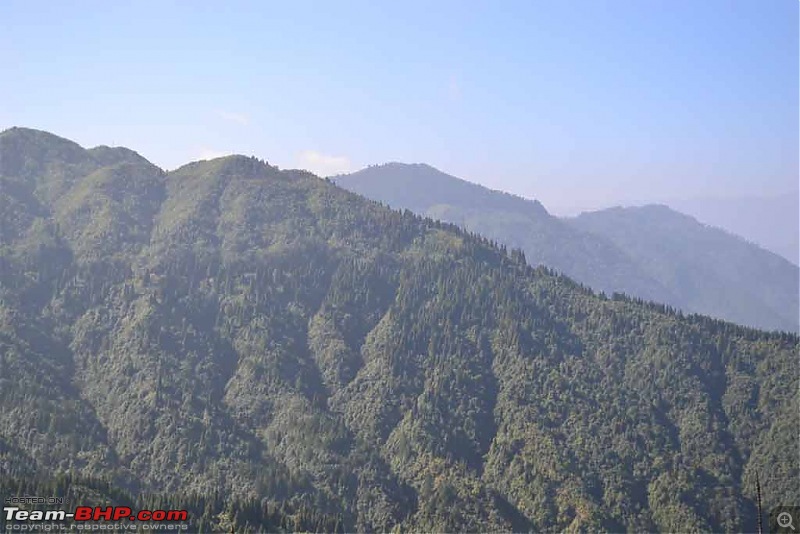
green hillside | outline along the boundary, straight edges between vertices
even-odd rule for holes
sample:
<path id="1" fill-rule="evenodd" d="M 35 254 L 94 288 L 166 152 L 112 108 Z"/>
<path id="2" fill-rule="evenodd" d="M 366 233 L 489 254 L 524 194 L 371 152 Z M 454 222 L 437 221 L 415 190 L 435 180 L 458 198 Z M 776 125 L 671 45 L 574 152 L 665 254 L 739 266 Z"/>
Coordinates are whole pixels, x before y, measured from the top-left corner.
<path id="1" fill-rule="evenodd" d="M 639 298 L 661 302 L 685 311 L 704 314 L 745 325 L 759 328 L 797 332 L 800 328 L 800 270 L 784 259 L 723 231 L 705 226 L 686 216 L 663 207 L 615 209 L 586 213 L 577 218 L 561 219 L 550 215 L 540 203 L 485 188 L 448 175 L 426 165 L 391 163 L 332 178 L 342 187 L 398 209 L 409 209 L 413 212 L 455 224 L 514 248 L 522 249 L 532 264 L 551 267 L 596 290 L 608 293 L 622 292 Z"/>
<path id="2" fill-rule="evenodd" d="M 355 173 L 332 177 L 336 184 L 370 199 L 385 203 L 394 209 L 408 209 L 415 213 L 454 224 L 513 248 L 523 249 L 531 265 L 543 265 L 553 268 L 595 289 L 606 293 L 623 292 L 642 298 L 659 302 L 674 302 L 674 297 L 667 288 L 653 278 L 622 250 L 609 240 L 581 230 L 548 213 L 541 203 L 494 190 L 453 177 L 425 164 L 388 163 L 384 165 L 371 166 Z"/>
<path id="3" fill-rule="evenodd" d="M 0 133 L 0 476 L 17 480 L 69 472 L 78 477 L 101 477 L 132 495 L 157 492 L 211 497 L 217 491 L 239 502 L 273 502 L 277 525 L 307 509 L 297 528 L 373 531 L 549 531 L 553 530 L 714 531 L 755 530 L 755 473 L 761 477 L 765 507 L 800 500 L 798 458 L 798 336 L 749 329 L 626 298 L 605 298 L 548 269 L 530 267 L 525 257 L 449 225 L 383 207 L 302 171 L 282 171 L 254 158 L 235 156 L 193 163 L 166 174 L 128 150 L 83 148 L 47 133 L 17 128 Z"/>

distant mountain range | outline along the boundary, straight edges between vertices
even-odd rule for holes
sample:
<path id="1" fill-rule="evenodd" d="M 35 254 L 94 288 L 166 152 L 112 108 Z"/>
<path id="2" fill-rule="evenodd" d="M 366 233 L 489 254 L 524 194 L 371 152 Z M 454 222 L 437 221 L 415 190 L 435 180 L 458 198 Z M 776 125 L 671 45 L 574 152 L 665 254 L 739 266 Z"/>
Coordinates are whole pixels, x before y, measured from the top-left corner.
<path id="1" fill-rule="evenodd" d="M 645 299 L 666 303 L 688 312 L 701 313 L 760 328 L 796 331 L 800 328 L 798 287 L 800 276 L 798 267 L 785 259 L 724 231 L 706 226 L 687 216 L 663 206 L 609 209 L 564 219 L 553 216 L 538 202 L 491 190 L 446 174 L 428 165 L 390 163 L 371 167 L 351 174 L 331 177 L 338 185 L 395 208 L 408 209 L 419 214 L 453 223 L 512 247 L 521 248 L 531 263 L 550 266 L 597 290 L 608 293 L 621 292 Z"/>
<path id="2" fill-rule="evenodd" d="M 796 265 L 800 265 L 800 191 L 794 190 L 781 195 L 734 197 L 713 197 L 671 200 L 666 203 L 678 211 L 692 216 L 704 223 L 725 229 L 784 257 Z"/>
<path id="3" fill-rule="evenodd" d="M 513 532 L 587 531 L 750 532 L 758 525 L 755 481 L 760 477 L 765 508 L 800 501 L 797 335 L 757 330 L 620 296 L 602 297 L 545 267 L 531 267 L 523 256 L 450 224 L 387 208 L 301 170 L 281 170 L 253 157 L 235 156 L 191 163 L 166 173 L 130 150 L 104 147 L 89 150 L 46 132 L 17 128 L 0 133 L 0 489 L 8 495 L 79 495 L 79 502 L 191 510 L 193 525 L 206 531 Z M 457 182 L 470 213 L 514 214 L 500 229 L 525 223 L 519 234 L 550 245 L 549 254 L 592 254 L 601 270 L 629 258 L 611 241 L 577 227 L 595 222 L 551 219 L 539 204 L 482 192 Z M 628 260 L 640 283 L 647 267 Z M 419 186 L 437 191 L 442 183 L 431 180 Z M 556 230 L 571 241 L 560 251 Z"/>
<path id="4" fill-rule="evenodd" d="M 720 229 L 704 225 L 689 216 L 677 212 L 663 205 L 651 205 L 642 207 L 609 209 L 583 214 L 567 222 L 581 229 L 609 240 L 629 255 L 655 279 L 670 289 L 676 300 L 670 303 L 684 309 L 759 327 L 798 330 L 798 287 L 800 276 L 797 266 L 779 256 Z"/>

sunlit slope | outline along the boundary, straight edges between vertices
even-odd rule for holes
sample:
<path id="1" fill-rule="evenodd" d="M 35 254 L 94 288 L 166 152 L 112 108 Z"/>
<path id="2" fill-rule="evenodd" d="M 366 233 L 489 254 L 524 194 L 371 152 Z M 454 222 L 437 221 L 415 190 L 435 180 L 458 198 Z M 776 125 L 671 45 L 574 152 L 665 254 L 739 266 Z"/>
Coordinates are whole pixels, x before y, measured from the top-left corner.
<path id="1" fill-rule="evenodd" d="M 10 474 L 77 469 L 141 491 L 219 491 L 283 501 L 313 503 L 314 509 L 342 515 L 348 530 L 388 530 L 397 525 L 416 531 L 543 530 L 574 528 L 618 530 L 750 530 L 755 524 L 755 473 L 761 476 L 766 507 L 800 497 L 797 466 L 798 337 L 769 334 L 629 300 L 606 300 L 547 270 L 530 268 L 521 253 L 508 253 L 454 227 L 387 209 L 301 171 L 281 171 L 255 159 L 237 156 L 190 164 L 168 174 L 137 160 L 107 161 L 44 132 L 16 129 L 0 133 L 0 220 L 4 221 L 0 253 L 0 401 L 0 470 Z"/>

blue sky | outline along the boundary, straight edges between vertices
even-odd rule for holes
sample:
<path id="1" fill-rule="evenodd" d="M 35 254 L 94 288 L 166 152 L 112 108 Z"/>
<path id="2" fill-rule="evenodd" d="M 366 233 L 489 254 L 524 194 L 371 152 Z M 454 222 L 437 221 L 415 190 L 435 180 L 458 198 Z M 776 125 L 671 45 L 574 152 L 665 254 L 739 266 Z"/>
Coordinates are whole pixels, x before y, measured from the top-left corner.
<path id="1" fill-rule="evenodd" d="M 45 129 L 87 145 L 113 144 L 131 147 L 167 169 L 194 159 L 232 152 L 256 155 L 282 167 L 305 167 L 325 174 L 388 161 L 425 162 L 457 176 L 543 201 L 545 205 L 593 207 L 676 198 L 781 194 L 798 189 L 798 1 L 666 1 L 380 2 L 69 2 L 3 0 L 0 7 L 0 130 L 15 125 Z"/>

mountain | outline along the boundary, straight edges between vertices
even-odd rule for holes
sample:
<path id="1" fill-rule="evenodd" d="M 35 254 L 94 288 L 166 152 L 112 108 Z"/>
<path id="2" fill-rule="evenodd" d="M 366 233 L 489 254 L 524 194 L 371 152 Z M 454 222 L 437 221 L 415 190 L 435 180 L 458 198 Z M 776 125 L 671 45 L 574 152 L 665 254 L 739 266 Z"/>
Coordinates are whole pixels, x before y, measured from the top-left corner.
<path id="1" fill-rule="evenodd" d="M 533 265 L 543 264 L 556 269 L 581 282 L 606 293 L 625 292 L 650 300 L 665 302 L 673 301 L 674 297 L 667 288 L 651 277 L 612 242 L 580 230 L 549 214 L 541 203 L 490 189 L 453 177 L 425 164 L 388 163 L 369 167 L 351 174 L 332 177 L 334 182 L 344 188 L 397 209 L 407 209 L 418 214 L 458 225 L 471 231 L 502 243 L 509 247 L 522 249 Z"/>
<path id="2" fill-rule="evenodd" d="M 703 225 L 693 218 L 674 211 L 663 205 L 651 205 L 637 208 L 615 208 L 582 214 L 568 221 L 581 229 L 612 241 L 643 266 L 651 276 L 670 289 L 684 308 L 746 324 L 762 327 L 797 331 L 800 308 L 800 269 L 787 260 L 720 229 Z"/>
<path id="3" fill-rule="evenodd" d="M 795 264 L 800 266 L 800 214 L 798 204 L 800 197 L 800 191 L 794 190 L 782 195 L 731 197 L 724 198 L 712 197 L 671 200 L 667 204 L 678 211 L 692 216 L 703 223 L 724 229 L 781 256 Z"/>
<path id="4" fill-rule="evenodd" d="M 656 217 L 664 210 L 643 210 L 638 218 L 623 225 L 630 238 L 625 238 L 611 228 L 615 223 L 604 225 L 599 222 L 617 211 L 591 213 L 581 217 L 561 219 L 550 215 L 540 203 L 485 188 L 445 174 L 427 165 L 391 163 L 332 178 L 338 185 L 395 208 L 408 209 L 420 214 L 456 224 L 509 246 L 522 249 L 533 265 L 542 264 L 556 269 L 596 290 L 608 293 L 621 292 L 641 298 L 665 303 L 685 311 L 706 314 L 742 324 L 762 328 L 795 331 L 800 330 L 798 290 L 799 269 L 778 257 L 725 232 L 711 229 L 673 211 L 669 222 Z M 670 247 L 660 247 L 664 240 L 669 240 Z"/>
<path id="5" fill-rule="evenodd" d="M 17 128 L 0 133 L 0 475 L 4 488 L 53 488 L 66 472 L 102 495 L 146 495 L 157 492 L 203 514 L 217 530 L 266 524 L 349 531 L 541 531 L 545 530 L 750 531 L 756 526 L 755 478 L 760 475 L 765 508 L 800 499 L 797 335 L 758 331 L 619 296 L 603 297 L 546 268 L 531 268 L 522 252 L 506 250 L 454 226 L 383 207 L 303 171 L 283 171 L 254 158 L 234 156 L 190 164 L 167 174 L 127 150 L 89 150 L 47 133 Z"/>

